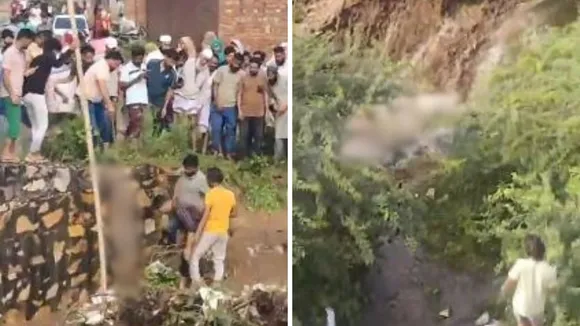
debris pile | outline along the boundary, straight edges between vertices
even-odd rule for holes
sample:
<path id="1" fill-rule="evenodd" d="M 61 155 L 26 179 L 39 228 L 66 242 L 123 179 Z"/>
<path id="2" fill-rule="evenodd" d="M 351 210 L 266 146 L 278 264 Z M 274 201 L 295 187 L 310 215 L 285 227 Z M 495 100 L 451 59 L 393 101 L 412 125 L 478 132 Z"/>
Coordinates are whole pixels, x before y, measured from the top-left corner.
<path id="1" fill-rule="evenodd" d="M 174 286 L 173 278 L 167 276 L 174 272 L 168 267 L 156 261 L 147 268 L 147 281 L 151 281 L 151 272 L 158 272 L 160 278 L 171 281 L 170 286 L 160 286 L 159 282 L 152 286 L 147 286 L 142 295 L 137 298 L 121 300 L 112 292 L 94 295 L 90 302 L 78 309 L 67 318 L 67 325 L 83 326 L 88 325 L 104 326 L 123 325 L 158 326 L 181 325 L 199 325 L 220 324 L 224 323 L 241 326 L 248 325 L 278 326 L 287 325 L 287 289 L 259 284 L 251 286 L 246 286 L 242 293 L 234 294 L 207 286 L 203 286 L 196 290 L 180 290 Z"/>

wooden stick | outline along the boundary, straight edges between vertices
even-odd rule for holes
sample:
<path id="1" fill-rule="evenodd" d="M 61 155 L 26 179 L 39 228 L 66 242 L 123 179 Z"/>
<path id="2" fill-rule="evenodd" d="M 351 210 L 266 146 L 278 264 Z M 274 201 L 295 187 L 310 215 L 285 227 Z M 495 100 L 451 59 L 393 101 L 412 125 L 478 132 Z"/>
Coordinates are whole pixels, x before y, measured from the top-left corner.
<path id="1" fill-rule="evenodd" d="M 96 220 L 98 236 L 98 242 L 100 269 L 100 277 L 101 286 L 100 290 L 106 291 L 108 286 L 107 277 L 107 267 L 104 232 L 101 209 L 101 200 L 98 185 L 99 185 L 94 148 L 92 131 L 89 114 L 88 102 L 85 95 L 85 85 L 83 79 L 82 61 L 80 49 L 78 45 L 75 50 L 76 65 L 80 91 L 78 94 L 85 126 L 85 135 L 89 161 L 89 165 L 94 195 L 95 216 Z M 75 40 L 78 42 L 78 28 L 76 22 L 76 15 L 73 0 L 67 0 L 67 9 L 70 17 Z"/>

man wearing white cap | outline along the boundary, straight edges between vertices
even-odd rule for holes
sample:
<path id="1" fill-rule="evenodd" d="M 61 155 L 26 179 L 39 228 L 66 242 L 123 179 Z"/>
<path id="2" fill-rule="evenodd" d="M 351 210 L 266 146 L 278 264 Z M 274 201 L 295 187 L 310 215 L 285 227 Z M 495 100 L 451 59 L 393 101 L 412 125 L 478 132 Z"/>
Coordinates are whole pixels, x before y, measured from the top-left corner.
<path id="1" fill-rule="evenodd" d="M 116 39 L 113 37 L 110 36 L 105 39 L 105 46 L 107 51 L 110 50 L 118 50 L 119 47 L 117 39 Z"/>
<path id="2" fill-rule="evenodd" d="M 208 49 L 202 51 L 200 56 L 196 57 L 195 48 L 192 41 L 189 37 L 185 37 L 180 40 L 180 44 L 183 50 L 188 54 L 188 58 L 182 68 L 183 86 L 174 92 L 174 96 L 173 109 L 175 113 L 185 116 L 189 119 L 191 126 L 191 138 L 194 151 L 196 148 L 198 132 L 200 131 L 199 126 L 199 120 L 204 104 L 202 97 L 202 88 L 206 81 L 211 76 L 207 67 L 207 62 L 213 55 L 212 51 Z"/>
<path id="3" fill-rule="evenodd" d="M 268 61 L 267 66 L 276 66 L 278 74 L 279 75 L 287 78 L 288 70 L 288 66 L 286 58 L 287 48 L 287 42 L 283 42 L 276 46 L 273 50 L 274 54 L 272 58 Z"/>
<path id="4" fill-rule="evenodd" d="M 163 60 L 164 56 L 162 52 L 165 49 L 171 48 L 172 37 L 169 35 L 161 35 L 159 38 L 159 45 L 158 49 L 148 54 L 146 58 L 145 59 L 145 64 L 146 64 L 151 60 Z"/>

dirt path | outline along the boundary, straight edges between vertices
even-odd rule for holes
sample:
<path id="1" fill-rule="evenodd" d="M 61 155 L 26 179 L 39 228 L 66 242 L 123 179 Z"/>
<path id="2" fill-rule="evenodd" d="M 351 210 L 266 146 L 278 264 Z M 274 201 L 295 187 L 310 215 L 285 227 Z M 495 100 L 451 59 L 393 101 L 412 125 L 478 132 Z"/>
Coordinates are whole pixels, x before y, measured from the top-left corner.
<path id="1" fill-rule="evenodd" d="M 226 267 L 228 275 L 227 288 L 235 291 L 243 289 L 243 286 L 259 283 L 283 286 L 287 285 L 287 214 L 285 210 L 270 214 L 258 212 L 254 213 L 244 210 L 239 213 L 239 218 L 232 221 L 233 234 L 228 245 Z"/>
<path id="2" fill-rule="evenodd" d="M 251 285 L 259 283 L 270 285 L 287 286 L 287 214 L 285 209 L 272 214 L 260 212 L 255 213 L 242 209 L 238 218 L 232 221 L 233 234 L 228 245 L 228 250 L 226 262 L 228 277 L 225 283 L 226 288 L 233 291 L 241 291 L 245 285 Z M 8 313 L 2 325 L 9 326 L 60 326 L 60 313 L 52 313 L 47 307 L 43 307 L 33 320 L 27 322 L 21 313 Z"/>

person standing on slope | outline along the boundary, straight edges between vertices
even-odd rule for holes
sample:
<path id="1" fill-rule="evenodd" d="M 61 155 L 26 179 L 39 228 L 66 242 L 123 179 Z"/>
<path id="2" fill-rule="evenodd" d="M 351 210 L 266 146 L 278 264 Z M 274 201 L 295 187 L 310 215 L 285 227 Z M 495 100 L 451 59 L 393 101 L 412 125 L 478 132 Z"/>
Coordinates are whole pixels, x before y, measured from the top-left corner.
<path id="1" fill-rule="evenodd" d="M 515 290 L 512 301 L 512 307 L 519 326 L 543 326 L 544 322 L 544 315 L 546 300 L 549 294 L 553 293 L 557 285 L 556 269 L 545 261 L 545 245 L 539 236 L 529 234 L 526 237 L 524 243 L 525 251 L 528 258 L 518 259 L 509 272 L 508 277 L 502 288 L 502 294 L 510 293 Z"/>

